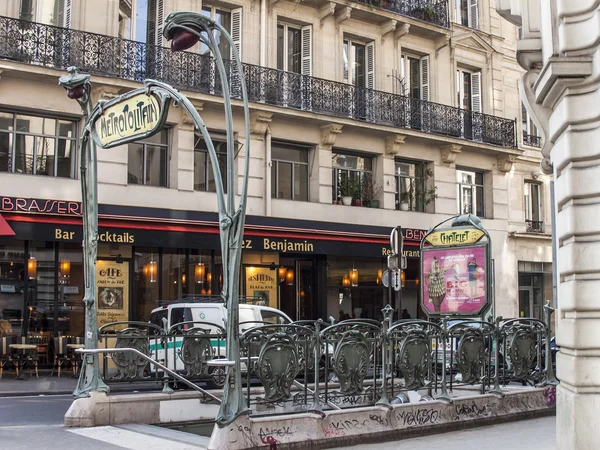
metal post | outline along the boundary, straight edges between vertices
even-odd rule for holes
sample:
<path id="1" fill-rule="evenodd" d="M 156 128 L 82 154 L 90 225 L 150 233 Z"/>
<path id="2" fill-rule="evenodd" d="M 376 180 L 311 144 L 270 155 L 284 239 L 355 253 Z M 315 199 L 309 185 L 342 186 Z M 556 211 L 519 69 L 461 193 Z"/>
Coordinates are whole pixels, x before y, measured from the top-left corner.
<path id="1" fill-rule="evenodd" d="M 382 347 L 381 351 L 382 357 L 382 393 L 380 398 L 376 403 L 376 405 L 382 405 L 391 408 L 387 392 L 388 358 L 389 349 L 388 348 L 389 343 L 388 340 L 388 330 L 392 321 L 392 317 L 394 309 L 388 304 L 382 311 L 384 317 L 382 327 L 382 336 L 381 343 Z"/>
<path id="2" fill-rule="evenodd" d="M 551 316 L 555 309 L 549 305 L 549 301 L 546 301 L 544 308 L 546 328 L 546 340 L 545 347 L 546 351 L 545 360 L 545 376 L 543 381 L 536 386 L 541 387 L 549 385 L 557 386 L 559 382 L 554 373 L 554 369 L 552 361 L 551 346 L 551 333 L 550 324 Z"/>
<path id="3" fill-rule="evenodd" d="M 85 311 L 85 349 L 96 349 L 98 345 L 96 295 L 96 265 L 98 238 L 97 164 L 96 157 L 96 146 L 93 140 L 88 139 L 89 134 L 84 133 L 79 143 L 82 198 L 83 238 L 85 293 L 83 300 Z M 68 97 L 77 100 L 81 107 L 84 120 L 84 129 L 90 126 L 88 122 L 91 111 L 91 86 L 88 74 L 80 74 L 76 67 L 69 67 L 67 75 L 59 78 L 59 85 L 66 89 Z M 88 397 L 91 392 L 109 392 L 109 388 L 100 377 L 98 359 L 97 355 L 88 353 L 84 357 L 77 386 L 73 393 L 74 397 Z"/>

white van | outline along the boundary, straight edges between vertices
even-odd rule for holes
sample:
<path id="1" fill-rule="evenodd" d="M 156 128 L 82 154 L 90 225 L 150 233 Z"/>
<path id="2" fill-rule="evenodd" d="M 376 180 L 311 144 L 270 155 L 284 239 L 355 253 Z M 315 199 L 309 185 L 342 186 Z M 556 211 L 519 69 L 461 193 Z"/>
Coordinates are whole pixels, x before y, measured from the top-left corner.
<path id="1" fill-rule="evenodd" d="M 218 338 L 227 327 L 227 310 L 222 303 L 212 303 L 184 302 L 172 303 L 155 309 L 151 313 L 150 322 L 166 331 L 170 330 L 173 325 L 186 322 L 203 322 L 217 325 L 224 330 L 205 324 L 192 324 L 184 325 L 184 329 L 195 327 L 210 330 L 213 358 L 226 358 L 225 340 Z M 270 307 L 246 304 L 239 304 L 240 334 L 251 328 L 269 323 L 274 324 L 287 324 L 293 321 L 283 312 Z M 165 358 L 164 345 L 154 340 L 150 340 L 150 349 L 152 358 L 165 364 L 168 368 L 178 371 L 185 371 L 185 367 L 180 357 L 180 351 L 183 341 L 182 337 L 170 339 L 167 345 L 167 354 Z M 225 380 L 223 367 L 209 367 L 207 383 L 213 387 L 222 387 Z"/>

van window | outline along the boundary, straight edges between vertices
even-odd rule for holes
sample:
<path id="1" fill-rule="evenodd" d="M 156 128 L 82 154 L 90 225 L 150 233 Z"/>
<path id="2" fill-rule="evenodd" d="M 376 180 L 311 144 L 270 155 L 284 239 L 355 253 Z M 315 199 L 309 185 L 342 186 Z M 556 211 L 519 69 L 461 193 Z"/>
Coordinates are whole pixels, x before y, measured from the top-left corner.
<path id="1" fill-rule="evenodd" d="M 267 310 L 261 310 L 261 316 L 263 321 L 268 322 L 274 324 L 285 324 L 290 322 L 282 315 L 276 312 Z"/>
<path id="2" fill-rule="evenodd" d="M 172 326 L 178 323 L 187 322 L 193 320 L 191 310 L 190 308 L 185 308 L 173 308 L 171 311 L 171 326 Z"/>
<path id="3" fill-rule="evenodd" d="M 163 318 L 167 321 L 167 315 L 168 311 L 169 310 L 166 309 L 158 311 L 152 313 L 150 319 L 150 323 L 151 323 L 163 329 L 165 324 L 163 322 Z M 153 329 L 153 335 L 157 331 Z"/>

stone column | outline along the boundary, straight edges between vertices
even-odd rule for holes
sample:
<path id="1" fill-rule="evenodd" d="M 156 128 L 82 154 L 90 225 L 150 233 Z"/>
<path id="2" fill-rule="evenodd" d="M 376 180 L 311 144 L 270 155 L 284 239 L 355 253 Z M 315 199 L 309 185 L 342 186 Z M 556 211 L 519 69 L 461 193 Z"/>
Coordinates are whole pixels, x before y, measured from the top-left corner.
<path id="1" fill-rule="evenodd" d="M 332 149 L 337 137 L 342 131 L 343 126 L 336 124 L 326 124 L 321 127 L 321 140 L 314 150 L 317 154 L 315 160 L 319 166 L 313 167 L 310 179 L 310 201 L 331 204 L 333 200 L 332 169 Z"/>

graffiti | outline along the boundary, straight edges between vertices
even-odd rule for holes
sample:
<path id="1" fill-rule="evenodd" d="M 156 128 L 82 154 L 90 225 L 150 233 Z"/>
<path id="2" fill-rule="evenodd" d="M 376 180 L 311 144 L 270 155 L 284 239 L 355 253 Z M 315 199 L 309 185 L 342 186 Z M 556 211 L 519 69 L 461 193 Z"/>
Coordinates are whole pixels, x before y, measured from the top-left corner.
<path id="1" fill-rule="evenodd" d="M 341 430 L 335 429 L 333 428 L 331 423 L 329 423 L 325 434 L 326 434 L 327 439 L 328 438 L 336 436 L 344 436 L 345 433 Z"/>
<path id="2" fill-rule="evenodd" d="M 345 396 L 333 395 L 329 396 L 328 401 L 335 404 L 358 405 L 368 403 L 368 395 L 366 400 L 364 395 Z M 323 396 L 323 401 L 325 400 Z"/>
<path id="3" fill-rule="evenodd" d="M 403 411 L 396 414 L 397 419 L 402 425 L 415 426 L 420 426 L 428 424 L 433 424 L 437 422 L 440 418 L 441 414 L 439 410 L 431 409 L 419 409 L 415 411 Z"/>
<path id="4" fill-rule="evenodd" d="M 261 439 L 262 444 L 269 445 L 269 450 L 276 450 L 277 448 L 277 444 L 280 444 L 280 441 L 279 441 L 272 436 L 266 436 L 262 438 Z"/>
<path id="5" fill-rule="evenodd" d="M 351 419 L 353 420 L 347 419 L 349 420 L 341 420 L 336 422 L 332 422 L 331 425 L 335 430 L 343 430 L 348 431 L 355 430 L 359 430 L 365 427 L 367 420 L 360 421 L 356 419 Z"/>
<path id="6" fill-rule="evenodd" d="M 382 426 L 386 427 L 390 424 L 389 423 L 388 419 L 384 418 L 379 415 L 375 414 L 370 414 L 372 415 L 369 415 L 370 420 L 375 422 Z"/>
<path id="7" fill-rule="evenodd" d="M 469 418 L 488 417 L 493 413 L 491 409 L 496 406 L 496 403 L 491 404 L 487 404 L 482 407 L 480 407 L 473 401 L 471 405 L 465 404 L 455 406 L 455 411 L 456 415 L 454 420 L 459 420 L 462 418 Z"/>
<path id="8" fill-rule="evenodd" d="M 251 431 L 249 427 L 240 425 L 237 428 L 238 433 L 239 433 L 245 436 L 250 442 L 254 442 L 251 437 L 250 432 Z M 234 427 L 230 427 L 228 435 L 229 435 L 229 442 L 232 443 L 236 443 L 238 439 L 237 438 L 235 432 Z M 231 438 L 236 437 L 233 439 Z"/>
<path id="9" fill-rule="evenodd" d="M 544 389 L 543 394 L 545 401 L 546 406 L 550 407 L 554 407 L 556 404 L 556 388 L 553 386 L 551 386 Z"/>
<path id="10" fill-rule="evenodd" d="M 287 435 L 291 435 L 294 434 L 290 431 L 290 427 L 272 428 L 263 428 L 261 427 L 258 434 L 259 437 L 264 444 L 264 438 L 275 436 L 279 437 L 283 437 Z"/>

